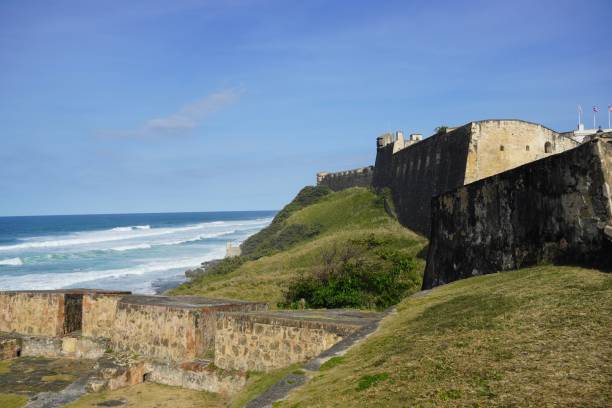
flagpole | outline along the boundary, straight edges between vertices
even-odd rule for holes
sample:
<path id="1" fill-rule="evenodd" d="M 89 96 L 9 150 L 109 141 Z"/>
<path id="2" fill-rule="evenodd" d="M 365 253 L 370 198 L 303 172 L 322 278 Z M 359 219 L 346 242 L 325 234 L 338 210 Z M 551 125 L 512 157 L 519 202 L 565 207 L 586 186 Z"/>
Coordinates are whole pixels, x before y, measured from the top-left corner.
<path id="1" fill-rule="evenodd" d="M 608 107 L 608 129 L 612 129 L 610 122 L 610 115 L 612 108 L 612 107 L 610 104 Z"/>

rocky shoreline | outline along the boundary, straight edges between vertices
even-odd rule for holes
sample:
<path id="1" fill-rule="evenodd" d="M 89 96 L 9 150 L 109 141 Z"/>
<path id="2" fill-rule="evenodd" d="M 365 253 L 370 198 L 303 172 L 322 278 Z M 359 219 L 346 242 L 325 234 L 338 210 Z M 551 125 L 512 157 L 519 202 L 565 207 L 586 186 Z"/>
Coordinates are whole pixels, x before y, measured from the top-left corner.
<path id="1" fill-rule="evenodd" d="M 176 279 L 169 279 L 159 280 L 153 283 L 153 288 L 156 295 L 161 295 L 165 293 L 170 290 L 175 288 L 186 282 L 190 282 L 203 275 L 211 268 L 215 265 L 219 263 L 222 259 L 215 259 L 208 261 L 203 262 L 200 266 L 195 268 L 186 270 L 184 273 L 184 277 L 177 275 Z"/>

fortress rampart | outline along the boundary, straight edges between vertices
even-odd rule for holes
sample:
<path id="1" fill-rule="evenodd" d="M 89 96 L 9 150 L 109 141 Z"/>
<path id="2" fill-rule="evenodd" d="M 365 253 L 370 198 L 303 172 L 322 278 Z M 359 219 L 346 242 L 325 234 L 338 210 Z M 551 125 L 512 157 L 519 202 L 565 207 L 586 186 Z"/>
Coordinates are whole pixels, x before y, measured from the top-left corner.
<path id="1" fill-rule="evenodd" d="M 543 262 L 591 263 L 612 268 L 612 134 L 607 134 L 573 149 L 475 182 L 435 197 L 432 201 L 432 220 L 431 239 L 423 287 L 428 288 L 471 276 L 523 267 Z"/>
<path id="2" fill-rule="evenodd" d="M 116 292 L 77 289 L 67 290 L 0 292 L 0 359 L 22 356 L 35 356 L 98 359 L 98 371 L 88 379 L 88 389 L 93 391 L 118 388 L 147 380 L 165 384 L 222 393 L 233 393 L 246 384 L 246 370 L 267 371 L 310 359 L 381 316 L 377 313 L 336 311 L 266 312 L 267 305 L 262 303 L 183 296 L 176 297 L 132 295 L 128 292 Z"/>
<path id="3" fill-rule="evenodd" d="M 373 186 L 378 189 L 387 187 L 391 189 L 395 207 L 401 224 L 426 236 L 430 233 L 431 201 L 432 197 L 472 182 L 547 156 L 567 150 L 577 146 L 576 142 L 540 125 L 518 120 L 486 120 L 477 122 L 472 122 L 460 127 L 441 132 L 426 139 L 398 149 L 395 145 L 396 141 L 379 140 L 373 182 Z"/>
<path id="4" fill-rule="evenodd" d="M 578 146 L 578 142 L 541 125 L 520 120 L 484 120 L 470 123 L 459 127 L 444 129 L 424 140 L 420 134 L 412 134 L 407 140 L 402 132 L 388 133 L 377 138 L 377 150 L 375 166 L 341 172 L 317 174 L 317 184 L 327 186 L 336 191 L 352 187 L 373 187 L 377 189 L 390 188 L 398 217 L 401 224 L 424 235 L 429 236 L 431 225 L 431 198 L 470 183 Z"/>
<path id="5" fill-rule="evenodd" d="M 317 173 L 317 185 L 324 185 L 335 191 L 339 191 L 351 187 L 371 187 L 374 170 L 374 166 L 369 166 L 356 169 L 331 173 L 323 172 Z"/>

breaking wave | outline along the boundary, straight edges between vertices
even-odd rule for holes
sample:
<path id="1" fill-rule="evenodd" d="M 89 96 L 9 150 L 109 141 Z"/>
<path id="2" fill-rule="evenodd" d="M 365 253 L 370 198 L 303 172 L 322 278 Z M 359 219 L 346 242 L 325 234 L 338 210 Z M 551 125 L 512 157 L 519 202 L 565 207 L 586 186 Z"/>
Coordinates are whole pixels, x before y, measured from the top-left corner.
<path id="1" fill-rule="evenodd" d="M 74 246 L 96 244 L 116 241 L 129 240 L 140 238 L 152 238 L 180 233 L 190 231 L 213 229 L 217 229 L 221 226 L 235 227 L 244 226 L 263 227 L 269 223 L 269 219 L 257 219 L 250 221 L 236 222 L 216 221 L 177 227 L 168 227 L 152 228 L 148 225 L 124 227 L 118 227 L 107 230 L 80 232 L 73 233 L 61 236 L 49 237 L 38 237 L 28 238 L 21 243 L 10 245 L 0 246 L 0 251 L 34 250 L 38 249 L 72 247 Z M 201 234 L 199 239 L 210 238 L 235 232 L 236 229 L 224 231 L 207 233 Z M 196 239 L 179 239 L 165 245 L 173 245 L 180 241 L 189 242 Z"/>
<path id="2" fill-rule="evenodd" d="M 4 259 L 0 260 L 0 265 L 9 266 L 19 266 L 23 265 L 23 261 L 18 257 L 14 258 Z"/>

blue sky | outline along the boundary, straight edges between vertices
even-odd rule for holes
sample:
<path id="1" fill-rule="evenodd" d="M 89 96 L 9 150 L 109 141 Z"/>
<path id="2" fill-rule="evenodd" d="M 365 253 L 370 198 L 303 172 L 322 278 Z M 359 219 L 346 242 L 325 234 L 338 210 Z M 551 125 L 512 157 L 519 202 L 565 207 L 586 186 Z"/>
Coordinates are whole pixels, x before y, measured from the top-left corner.
<path id="1" fill-rule="evenodd" d="M 575 127 L 578 102 L 588 111 L 594 103 L 602 107 L 600 122 L 607 121 L 604 108 L 612 102 L 612 32 L 612 2 L 604 1 L 263 1 L 49 1 L 3 0 L 0 6 L 0 215 L 279 209 L 303 186 L 314 183 L 316 171 L 331 171 L 371 164 L 374 160 L 376 135 L 388 130 L 429 133 L 439 124 L 456 125 L 484 118 L 522 118 L 563 131 Z"/>

